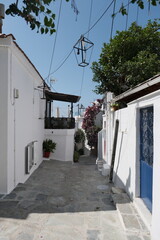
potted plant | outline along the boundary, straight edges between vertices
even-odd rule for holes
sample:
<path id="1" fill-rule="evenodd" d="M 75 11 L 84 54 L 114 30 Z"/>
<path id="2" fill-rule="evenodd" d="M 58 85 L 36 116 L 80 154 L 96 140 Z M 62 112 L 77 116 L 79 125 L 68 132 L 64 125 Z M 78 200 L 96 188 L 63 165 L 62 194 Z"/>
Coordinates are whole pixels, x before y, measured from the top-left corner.
<path id="1" fill-rule="evenodd" d="M 43 157 L 48 158 L 49 158 L 50 154 L 50 152 L 54 152 L 54 151 L 56 148 L 56 143 L 54 142 L 50 139 L 47 139 L 43 141 Z"/>
<path id="2" fill-rule="evenodd" d="M 113 103 L 110 105 L 111 109 L 112 112 L 118 110 L 119 108 L 119 104 L 117 103 Z"/>

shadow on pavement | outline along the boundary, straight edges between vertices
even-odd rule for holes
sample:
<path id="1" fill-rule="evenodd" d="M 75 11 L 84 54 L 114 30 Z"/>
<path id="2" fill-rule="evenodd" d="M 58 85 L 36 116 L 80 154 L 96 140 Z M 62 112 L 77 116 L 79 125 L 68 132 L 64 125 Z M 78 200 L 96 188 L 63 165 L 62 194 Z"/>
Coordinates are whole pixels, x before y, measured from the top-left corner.
<path id="1" fill-rule="evenodd" d="M 108 182 L 107 178 L 102 175 L 98 172 L 94 157 L 88 157 L 84 156 L 80 158 L 79 163 L 66 162 L 62 162 L 54 160 L 47 161 L 43 161 L 39 167 L 24 184 L 20 184 L 8 195 L 7 195 L 0 200 L 0 218 L 7 218 L 26 219 L 30 213 L 67 213 L 84 212 L 107 211 L 115 210 L 115 207 L 112 202 L 110 191 L 111 186 Z"/>

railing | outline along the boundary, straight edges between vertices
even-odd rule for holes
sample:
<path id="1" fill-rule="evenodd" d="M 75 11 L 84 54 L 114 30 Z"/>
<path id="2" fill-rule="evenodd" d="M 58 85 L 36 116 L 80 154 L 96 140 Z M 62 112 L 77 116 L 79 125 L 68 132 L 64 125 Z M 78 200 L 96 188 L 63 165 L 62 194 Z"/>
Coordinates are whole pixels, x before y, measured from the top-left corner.
<path id="1" fill-rule="evenodd" d="M 45 129 L 74 129 L 75 127 L 75 119 L 73 118 L 53 118 L 55 117 L 47 118 L 46 116 L 45 121 Z"/>

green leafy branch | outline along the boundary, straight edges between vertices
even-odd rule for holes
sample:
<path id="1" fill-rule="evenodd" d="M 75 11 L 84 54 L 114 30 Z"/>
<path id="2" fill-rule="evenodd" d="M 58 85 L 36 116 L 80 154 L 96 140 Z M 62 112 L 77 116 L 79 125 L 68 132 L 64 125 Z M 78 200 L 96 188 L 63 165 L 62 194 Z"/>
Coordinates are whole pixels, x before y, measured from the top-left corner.
<path id="1" fill-rule="evenodd" d="M 15 16 L 19 16 L 23 18 L 30 27 L 32 30 L 36 29 L 38 33 L 45 34 L 49 33 L 52 34 L 56 31 L 55 28 L 55 23 L 54 23 L 56 15 L 54 14 L 50 8 L 51 1 L 52 2 L 56 0 L 24 0 L 22 1 L 22 5 L 19 9 L 18 4 L 18 0 L 14 3 L 10 4 L 6 12 L 7 15 Z M 40 17 L 43 16 L 42 20 L 40 20 Z M 70 0 L 66 0 L 67 2 Z"/>
<path id="2" fill-rule="evenodd" d="M 144 9 L 144 3 L 147 2 L 148 4 L 148 6 L 149 10 L 151 5 L 156 6 L 159 4 L 160 4 L 160 0 L 132 0 L 126 5 L 124 6 L 123 2 L 119 11 L 121 13 L 123 14 L 121 15 L 127 15 L 127 13 L 126 6 L 128 6 L 128 4 L 137 4 L 140 9 Z"/>

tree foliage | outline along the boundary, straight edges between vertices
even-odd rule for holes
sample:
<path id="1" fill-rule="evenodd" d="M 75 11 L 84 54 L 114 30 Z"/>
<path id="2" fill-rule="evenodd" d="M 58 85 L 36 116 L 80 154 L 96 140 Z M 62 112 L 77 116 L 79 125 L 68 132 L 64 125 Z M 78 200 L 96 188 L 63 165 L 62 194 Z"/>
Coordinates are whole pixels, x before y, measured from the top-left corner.
<path id="1" fill-rule="evenodd" d="M 7 15 L 16 16 L 23 18 L 30 27 L 32 30 L 37 29 L 37 32 L 39 32 L 42 34 L 46 34 L 48 33 L 53 34 L 55 31 L 55 22 L 54 24 L 55 18 L 55 14 L 52 12 L 51 7 L 51 3 L 55 1 L 56 0 L 27 0 L 19 1 L 17 0 L 16 3 L 15 3 L 10 4 L 6 12 Z M 67 2 L 70 0 L 66 0 Z"/>
<path id="2" fill-rule="evenodd" d="M 102 49 L 99 61 L 92 63 L 93 79 L 94 82 L 98 83 L 94 91 L 99 94 L 102 94 L 107 91 L 110 91 L 117 95 L 142 82 L 146 80 L 160 72 L 160 34 L 159 30 L 160 28 L 160 24 L 156 21 L 149 21 L 146 27 L 143 28 L 135 23 L 132 24 L 130 28 L 126 31 L 117 32 L 114 38 L 107 44 L 105 43 Z"/>
<path id="3" fill-rule="evenodd" d="M 9 15 L 14 16 L 18 16 L 25 20 L 32 30 L 37 29 L 37 32 L 39 32 L 42 34 L 46 34 L 48 33 L 53 34 L 55 31 L 55 22 L 54 24 L 55 18 L 55 12 L 54 14 L 51 8 L 51 3 L 55 2 L 57 0 L 16 0 L 11 3 L 6 11 L 6 14 Z M 142 9 L 144 8 L 144 3 L 146 2 L 150 5 L 156 6 L 160 4 L 160 0 L 131 0 L 131 3 L 136 4 Z M 74 0 L 72 0 L 71 5 L 74 10 L 74 11 L 77 15 L 79 12 L 77 8 Z M 120 12 L 124 15 L 128 13 L 127 12 L 125 7 L 122 3 L 122 5 L 119 12 Z M 69 0 L 65 1 L 69 2 Z"/>
<path id="4" fill-rule="evenodd" d="M 145 5 L 146 2 L 148 4 L 148 8 L 149 10 L 151 5 L 154 6 L 158 6 L 156 5 L 160 4 L 160 0 L 131 0 L 130 3 L 135 4 L 137 4 L 138 5 L 140 9 L 144 9 Z M 122 5 L 120 9 L 120 12 L 123 14 L 121 15 L 126 15 L 127 13 L 127 11 L 123 3 L 122 4 Z"/>

